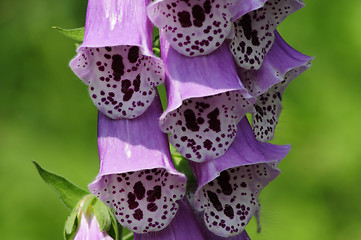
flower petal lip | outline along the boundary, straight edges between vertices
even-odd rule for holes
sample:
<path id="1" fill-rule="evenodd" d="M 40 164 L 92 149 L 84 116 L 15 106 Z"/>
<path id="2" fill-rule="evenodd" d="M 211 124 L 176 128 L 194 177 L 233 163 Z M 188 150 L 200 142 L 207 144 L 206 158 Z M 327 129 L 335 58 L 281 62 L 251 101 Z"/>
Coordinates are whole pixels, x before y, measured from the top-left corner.
<path id="1" fill-rule="evenodd" d="M 170 140 L 174 147 L 185 157 L 190 160 L 198 162 L 211 160 L 224 154 L 227 150 L 235 137 L 237 124 L 246 112 L 250 110 L 254 102 L 254 99 L 243 86 L 237 74 L 233 60 L 228 48 L 225 44 L 208 56 L 202 56 L 191 58 L 182 55 L 175 51 L 163 37 L 161 32 L 162 54 L 162 58 L 166 67 L 166 86 L 168 101 L 168 107 L 162 115 L 160 119 L 160 126 L 161 130 L 170 134 Z"/>
<path id="2" fill-rule="evenodd" d="M 240 18 L 242 16 L 250 12 L 260 8 L 264 6 L 264 5 L 267 0 L 230 0 L 231 2 L 230 10 L 231 14 L 231 21 L 233 22 Z"/>
<path id="3" fill-rule="evenodd" d="M 274 41 L 274 31 L 279 24 L 289 15 L 298 10 L 305 5 L 298 0 L 270 0 L 265 3 L 263 7 L 248 13 L 244 15 L 233 23 L 233 30 L 229 37 L 230 41 L 229 46 L 236 62 L 241 67 L 247 69 L 253 69 L 257 70 L 261 67 L 264 57 L 270 49 Z"/>
<path id="4" fill-rule="evenodd" d="M 89 93 L 93 102 L 99 110 L 112 119 L 119 119 L 124 118 L 129 119 L 134 118 L 144 113 L 153 100 L 156 93 L 155 87 L 164 82 L 164 68 L 161 60 L 153 55 L 152 50 L 152 38 L 153 28 L 149 20 L 146 15 L 146 7 L 149 1 L 135 0 L 90 0 L 88 4 L 84 40 L 80 47 L 77 49 L 78 55 L 70 61 L 70 67 L 74 72 L 85 84 L 89 86 Z"/>
<path id="5" fill-rule="evenodd" d="M 274 135 L 275 130 L 282 108 L 282 97 L 285 90 L 291 81 L 310 67 L 311 63 L 314 58 L 305 55 L 295 50 L 286 43 L 276 31 L 275 34 L 276 38 L 275 43 L 267 56 L 263 65 L 258 71 L 243 72 L 244 83 L 251 92 L 256 94 L 263 93 L 257 97 L 257 100 L 253 107 L 252 122 L 253 131 L 257 139 L 263 142 L 272 140 Z M 274 85 L 271 88 L 267 89 L 270 85 Z"/>
<path id="6" fill-rule="evenodd" d="M 231 29 L 231 15 L 229 9 L 230 1 L 218 0 L 191 0 L 187 1 L 177 0 L 159 0 L 152 3 L 148 6 L 148 15 L 150 19 L 160 30 L 164 31 L 165 38 L 169 41 L 173 48 L 180 53 L 189 57 L 192 57 L 209 54 L 222 45 L 229 33 Z"/>
<path id="7" fill-rule="evenodd" d="M 266 55 L 263 63 L 260 69 L 256 70 L 249 70 L 238 67 L 237 70 L 244 86 L 249 90 L 250 94 L 256 97 L 264 93 L 274 85 L 283 81 L 287 73 L 294 69 L 298 69 L 298 75 L 310 67 L 311 62 L 313 58 L 303 54 L 294 49 L 285 42 L 277 31 L 275 31 L 275 41 L 267 55 Z"/>
<path id="8" fill-rule="evenodd" d="M 204 211 L 204 220 L 208 229 L 218 236 L 225 237 L 234 236 L 241 233 L 255 212 L 259 207 L 257 197 L 261 190 L 271 181 L 278 176 L 279 171 L 276 167 L 281 159 L 285 157 L 291 148 L 288 145 L 282 146 L 259 142 L 255 138 L 247 118 L 243 118 L 238 125 L 238 132 L 234 142 L 227 152 L 223 156 L 212 161 L 204 162 L 200 163 L 190 162 L 191 167 L 196 177 L 198 184 L 198 188 L 195 194 L 194 203 L 195 208 L 199 211 Z"/>
<path id="9" fill-rule="evenodd" d="M 160 231 L 143 234 L 134 234 L 134 240 L 154 240 L 152 239 L 161 240 L 209 240 L 209 238 L 205 238 L 201 229 L 193 213 L 193 211 L 187 199 L 183 198 L 177 202 L 179 206 L 178 212 L 171 223 L 164 229 Z"/>
<path id="10" fill-rule="evenodd" d="M 100 163 L 100 168 L 99 173 L 96 178 L 89 186 L 90 191 L 108 206 L 114 209 L 117 220 L 124 226 L 133 231 L 139 233 L 143 233 L 151 231 L 158 231 L 165 228 L 173 218 L 177 211 L 178 207 L 176 201 L 184 196 L 185 192 L 186 179 L 184 175 L 176 171 L 172 163 L 166 134 L 162 133 L 156 126 L 160 114 L 162 110 L 158 96 L 147 111 L 141 116 L 133 120 L 112 120 L 99 112 L 98 127 L 98 143 Z"/>

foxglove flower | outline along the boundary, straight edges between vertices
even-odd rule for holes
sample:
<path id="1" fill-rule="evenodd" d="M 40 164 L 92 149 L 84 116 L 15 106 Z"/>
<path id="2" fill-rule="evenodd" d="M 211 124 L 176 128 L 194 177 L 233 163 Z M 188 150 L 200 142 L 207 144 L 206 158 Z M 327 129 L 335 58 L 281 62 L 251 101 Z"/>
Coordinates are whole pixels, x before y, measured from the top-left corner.
<path id="1" fill-rule="evenodd" d="M 175 51 L 163 37 L 161 33 L 162 52 L 162 56 L 166 69 L 166 87 L 168 98 L 168 106 L 166 110 L 160 118 L 160 128 L 165 132 L 170 134 L 170 140 L 174 147 L 184 156 L 188 159 L 194 161 L 199 162 L 211 160 L 224 154 L 230 146 L 236 135 L 237 128 L 236 126 L 245 113 L 250 110 L 255 100 L 248 92 L 242 84 L 239 78 L 230 52 L 226 44 L 224 44 L 210 55 L 191 58 L 182 55 Z"/>
<path id="2" fill-rule="evenodd" d="M 305 5 L 299 0 L 267 0 L 263 7 L 247 13 L 235 21 L 233 24 L 232 34 L 229 35 L 230 41 L 230 48 L 235 60 L 240 67 L 247 69 L 259 69 L 265 56 L 272 46 L 274 39 L 274 32 L 277 26 L 289 15 L 303 7 Z"/>
<path id="3" fill-rule="evenodd" d="M 137 233 L 143 233 L 162 230 L 167 226 L 176 214 L 178 207 L 177 200 L 183 198 L 185 191 L 186 177 L 175 170 L 172 163 L 166 134 L 164 134 L 156 127 L 162 110 L 159 98 L 157 98 L 143 115 L 133 120 L 112 120 L 99 112 L 98 125 L 98 143 L 100 162 L 100 168 L 98 176 L 89 186 L 91 192 L 108 206 L 114 209 L 115 215 L 120 224 Z"/>
<path id="4" fill-rule="evenodd" d="M 247 118 L 243 118 L 238 125 L 238 131 L 237 136 L 233 144 L 224 156 L 211 161 L 199 163 L 191 162 L 190 163 L 198 183 L 198 188 L 195 194 L 194 203 L 194 207 L 199 211 L 204 211 L 204 221 L 207 228 L 216 235 L 223 237 L 227 237 L 234 236 L 241 233 L 256 211 L 259 211 L 260 206 L 257 199 L 260 192 L 268 183 L 278 176 L 279 170 L 277 166 L 280 160 L 286 156 L 290 148 L 289 146 L 280 146 L 259 142 L 255 138 Z"/>
<path id="5" fill-rule="evenodd" d="M 151 20 L 160 30 L 164 31 L 165 37 L 170 43 L 175 50 L 182 54 L 190 57 L 195 56 L 206 55 L 212 52 L 222 45 L 222 44 L 231 31 L 232 23 L 233 19 L 236 19 L 247 12 L 258 8 L 262 6 L 265 0 L 256 1 L 252 0 L 192 0 L 185 1 L 179 0 L 157 0 L 149 5 L 148 10 L 148 15 Z"/>
<path id="6" fill-rule="evenodd" d="M 113 119 L 117 119 L 124 118 L 129 119 L 134 118 L 142 114 L 149 106 L 153 100 L 156 94 L 156 87 L 164 82 L 164 72 L 161 60 L 154 56 L 152 52 L 152 38 L 153 28 L 146 14 L 146 10 L 149 0 L 89 0 L 88 3 L 84 41 L 78 49 L 78 54 L 70 63 L 70 67 L 74 72 L 85 84 L 89 86 L 89 94 L 96 107 L 104 114 Z"/>
<path id="7" fill-rule="evenodd" d="M 152 232 L 144 234 L 134 234 L 134 240 L 194 240 L 209 240 L 209 238 L 205 238 L 201 229 L 194 215 L 191 207 L 187 199 L 183 198 L 177 202 L 179 205 L 179 209 L 176 215 L 171 223 L 164 229 L 160 231 L 156 232 Z"/>
<path id="8" fill-rule="evenodd" d="M 271 49 L 265 58 L 262 67 L 258 70 L 247 70 L 239 68 L 238 70 L 243 83 L 253 96 L 258 96 L 257 100 L 254 106 L 252 118 L 252 125 L 254 133 L 257 139 L 261 141 L 268 141 L 272 139 L 282 107 L 282 96 L 285 89 L 291 81 L 303 72 L 310 67 L 311 62 L 313 58 L 305 55 L 297 51 L 288 45 L 275 30 L 275 41 Z"/>

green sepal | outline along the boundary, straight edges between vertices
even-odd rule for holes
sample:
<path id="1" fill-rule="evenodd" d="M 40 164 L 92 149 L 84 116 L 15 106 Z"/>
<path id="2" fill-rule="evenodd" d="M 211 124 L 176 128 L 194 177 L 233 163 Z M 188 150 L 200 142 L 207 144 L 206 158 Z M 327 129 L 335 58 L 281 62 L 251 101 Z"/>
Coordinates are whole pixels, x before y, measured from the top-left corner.
<path id="1" fill-rule="evenodd" d="M 187 187 L 186 191 L 189 192 L 194 192 L 197 188 L 197 182 L 195 177 L 193 173 L 190 168 L 188 160 L 184 157 L 170 144 L 170 150 L 174 165 L 177 170 L 185 174 L 187 178 Z"/>
<path id="2" fill-rule="evenodd" d="M 109 207 L 108 210 L 111 220 L 112 227 L 107 231 L 108 235 L 112 237 L 115 240 L 121 240 L 122 238 L 122 232 L 123 228 L 116 219 L 111 209 Z"/>
<path id="3" fill-rule="evenodd" d="M 54 25 L 53 29 L 57 30 L 66 36 L 70 38 L 75 40 L 80 41 L 82 42 L 84 37 L 84 27 L 71 29 L 65 29 L 55 26 Z"/>
<path id="4" fill-rule="evenodd" d="M 74 209 L 77 205 L 77 204 L 84 196 L 88 194 L 89 193 L 69 181 L 63 177 L 47 171 L 34 161 L 33 162 L 37 169 L 42 179 L 47 183 L 53 188 L 64 205 L 70 210 Z"/>
<path id="5" fill-rule="evenodd" d="M 96 198 L 95 197 L 92 204 L 93 212 L 94 213 L 99 225 L 100 231 L 107 231 L 109 230 L 111 226 L 111 222 L 110 213 L 108 210 L 108 207 L 101 201 Z"/>
<path id="6" fill-rule="evenodd" d="M 65 223 L 64 228 L 64 238 L 65 240 L 69 240 L 73 239 L 77 231 L 79 219 L 78 218 L 78 208 L 74 208 L 71 213 L 68 217 Z"/>

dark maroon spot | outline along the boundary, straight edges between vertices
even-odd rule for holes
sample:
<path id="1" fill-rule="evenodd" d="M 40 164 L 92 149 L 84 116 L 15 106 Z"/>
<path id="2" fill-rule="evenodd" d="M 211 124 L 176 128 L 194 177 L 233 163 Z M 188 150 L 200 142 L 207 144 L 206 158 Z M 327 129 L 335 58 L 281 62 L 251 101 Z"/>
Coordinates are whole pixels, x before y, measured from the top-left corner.
<path id="1" fill-rule="evenodd" d="M 248 186 L 247 185 L 245 182 L 243 182 L 239 185 L 244 188 Z"/>
<path id="2" fill-rule="evenodd" d="M 194 132 L 199 131 L 200 128 L 199 127 L 198 122 L 197 124 L 195 113 L 190 109 L 188 109 L 184 111 L 184 115 L 186 122 L 186 127 L 190 130 Z"/>
<path id="3" fill-rule="evenodd" d="M 242 26 L 245 36 L 247 39 L 247 40 L 251 40 L 253 45 L 258 46 L 260 45 L 259 39 L 257 35 L 257 31 L 256 30 L 252 30 L 252 26 L 251 24 L 252 22 L 251 17 L 249 14 L 245 14 L 238 23 L 239 26 Z"/>
<path id="4" fill-rule="evenodd" d="M 192 15 L 194 19 L 193 24 L 197 27 L 202 27 L 203 23 L 205 20 L 205 15 L 204 10 L 201 6 L 197 5 L 194 5 L 192 9 Z"/>
<path id="5" fill-rule="evenodd" d="M 131 84 L 130 80 L 126 79 L 124 80 L 122 80 L 121 87 L 121 91 L 122 93 L 126 93 L 131 85 Z"/>
<path id="6" fill-rule="evenodd" d="M 221 124 L 220 120 L 217 119 L 219 115 L 219 111 L 218 108 L 216 108 L 211 112 L 207 115 L 208 119 L 209 128 L 215 131 L 216 132 L 220 132 L 221 130 L 220 126 Z"/>
<path id="7" fill-rule="evenodd" d="M 234 217 L 234 211 L 232 207 L 230 205 L 226 204 L 224 210 L 224 214 L 231 219 L 235 218 Z"/>
<path id="8" fill-rule="evenodd" d="M 128 195 L 128 199 L 127 201 L 129 209 L 134 209 L 138 207 L 139 204 L 136 200 L 135 201 L 136 197 L 133 193 L 129 192 Z"/>
<path id="9" fill-rule="evenodd" d="M 139 182 L 135 183 L 133 188 L 134 190 L 134 192 L 138 200 L 139 200 L 143 199 L 145 195 L 145 191 L 146 191 L 142 183 L 143 182 L 137 181 Z"/>
<path id="10" fill-rule="evenodd" d="M 105 49 L 109 52 L 112 50 L 111 47 L 105 47 Z"/>
<path id="11" fill-rule="evenodd" d="M 192 25 L 190 18 L 190 13 L 186 11 L 183 11 L 178 13 L 178 19 L 182 27 L 187 28 L 187 27 L 191 27 Z"/>
<path id="12" fill-rule="evenodd" d="M 150 203 L 147 205 L 147 209 L 151 212 L 155 212 L 158 208 L 156 204 L 154 203 Z"/>
<path id="13" fill-rule="evenodd" d="M 161 186 L 158 185 L 154 187 L 153 190 L 148 190 L 147 193 L 147 197 L 148 195 L 147 200 L 149 202 L 153 202 L 157 199 L 160 199 L 161 197 Z"/>
<path id="14" fill-rule="evenodd" d="M 128 59 L 130 63 L 134 63 L 138 60 L 139 56 L 139 47 L 135 46 L 134 46 L 130 48 L 128 54 Z"/>
<path id="15" fill-rule="evenodd" d="M 209 14 L 211 10 L 211 4 L 209 0 L 206 0 L 203 5 L 203 7 L 206 13 Z"/>
<path id="16" fill-rule="evenodd" d="M 233 190 L 232 191 L 232 187 L 230 183 L 229 184 L 230 176 L 227 171 L 222 171 L 219 177 L 217 177 L 217 182 L 221 188 L 223 194 L 228 195 L 232 194 Z"/>
<path id="17" fill-rule="evenodd" d="M 143 211 L 139 209 L 136 209 L 133 215 L 134 219 L 139 220 L 143 219 Z"/>
<path id="18" fill-rule="evenodd" d="M 212 147 L 212 142 L 208 139 L 203 142 L 203 146 L 208 150 L 210 150 Z"/>
<path id="19" fill-rule="evenodd" d="M 133 83 L 135 93 L 136 92 L 138 92 L 140 88 L 140 83 L 141 83 L 140 79 L 140 75 L 139 73 L 136 77 L 136 79 L 134 79 Z"/>
<path id="20" fill-rule="evenodd" d="M 108 54 L 104 54 L 104 56 L 106 59 L 110 59 L 111 57 L 112 56 Z"/>
<path id="21" fill-rule="evenodd" d="M 122 56 L 117 54 L 112 56 L 112 63 L 111 67 L 113 71 L 113 75 L 115 81 L 120 80 L 121 77 L 124 73 L 124 67 L 123 60 Z"/>
<path id="22" fill-rule="evenodd" d="M 254 105 L 256 111 L 262 116 L 263 116 L 263 111 L 261 107 L 257 105 Z"/>
<path id="23" fill-rule="evenodd" d="M 208 198 L 209 198 L 214 208 L 218 211 L 222 211 L 223 209 L 221 202 L 220 202 L 218 197 L 215 193 L 211 191 L 207 191 Z"/>

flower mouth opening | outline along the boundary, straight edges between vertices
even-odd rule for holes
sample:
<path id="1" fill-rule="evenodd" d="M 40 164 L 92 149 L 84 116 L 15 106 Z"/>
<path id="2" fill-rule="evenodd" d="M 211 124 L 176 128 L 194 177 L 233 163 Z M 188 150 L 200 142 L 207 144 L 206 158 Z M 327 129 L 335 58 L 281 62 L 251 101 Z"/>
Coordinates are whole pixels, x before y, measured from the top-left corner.
<path id="1" fill-rule="evenodd" d="M 149 106 L 152 102 L 156 94 L 156 87 L 164 82 L 164 71 L 163 66 L 160 60 L 152 56 L 148 56 L 143 53 L 142 47 L 125 45 L 124 46 L 104 47 L 81 47 L 76 58 L 72 60 L 70 65 L 73 70 L 89 87 L 89 94 L 95 106 L 108 117 L 114 119 L 122 119 L 120 118 L 131 119 L 140 116 Z"/>
<path id="2" fill-rule="evenodd" d="M 161 117 L 160 126 L 162 131 L 170 134 L 170 140 L 173 146 L 185 157 L 189 160 L 197 162 L 202 162 L 211 160 L 221 156 L 226 152 L 232 143 L 237 133 L 237 123 L 241 120 L 245 113 L 253 105 L 253 99 L 249 99 L 244 97 L 241 91 L 236 90 L 205 97 L 194 98 L 190 98 L 182 101 L 182 105 L 178 108 L 166 114 Z"/>
<path id="3" fill-rule="evenodd" d="M 181 180 L 179 175 L 171 173 L 166 168 L 154 168 L 152 169 L 140 170 L 138 171 L 104 175 L 97 181 L 89 185 L 89 187 L 93 194 L 105 203 L 108 207 L 113 208 L 116 217 L 120 224 L 132 231 L 139 233 L 143 233 L 162 230 L 168 225 L 175 215 L 178 209 L 178 205 L 176 201 L 183 198 L 185 191 L 185 181 Z"/>
<path id="4" fill-rule="evenodd" d="M 260 164 L 246 165 L 227 169 L 221 172 L 218 177 L 197 190 L 194 201 L 195 207 L 198 211 L 204 211 L 204 220 L 205 224 L 210 231 L 219 236 L 226 237 L 234 236 L 240 234 L 253 216 L 256 211 L 260 209 L 260 205 L 258 201 L 258 196 L 261 190 L 277 175 L 279 171 L 276 167 L 276 163 L 258 163 Z"/>

